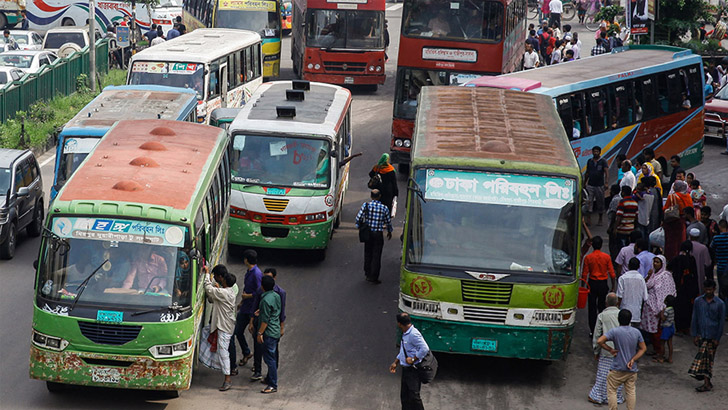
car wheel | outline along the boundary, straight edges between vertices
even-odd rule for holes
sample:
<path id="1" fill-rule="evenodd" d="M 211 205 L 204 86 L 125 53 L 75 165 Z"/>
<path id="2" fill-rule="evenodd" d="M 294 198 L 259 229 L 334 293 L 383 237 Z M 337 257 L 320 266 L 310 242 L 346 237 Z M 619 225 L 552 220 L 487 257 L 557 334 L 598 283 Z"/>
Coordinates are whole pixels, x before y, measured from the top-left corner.
<path id="1" fill-rule="evenodd" d="M 0 13 L 0 29 L 2 29 L 6 28 L 7 24 L 7 19 L 3 13 Z"/>
<path id="2" fill-rule="evenodd" d="M 43 206 L 43 202 L 38 202 L 36 205 L 32 222 L 27 226 L 26 230 L 27 234 L 31 237 L 37 237 L 41 235 L 42 231 L 44 215 Z"/>
<path id="3" fill-rule="evenodd" d="M 8 227 L 8 232 L 7 237 L 5 241 L 0 248 L 0 259 L 6 259 L 4 260 L 12 259 L 14 256 L 16 246 L 17 236 L 17 226 L 15 221 L 12 221 Z"/>

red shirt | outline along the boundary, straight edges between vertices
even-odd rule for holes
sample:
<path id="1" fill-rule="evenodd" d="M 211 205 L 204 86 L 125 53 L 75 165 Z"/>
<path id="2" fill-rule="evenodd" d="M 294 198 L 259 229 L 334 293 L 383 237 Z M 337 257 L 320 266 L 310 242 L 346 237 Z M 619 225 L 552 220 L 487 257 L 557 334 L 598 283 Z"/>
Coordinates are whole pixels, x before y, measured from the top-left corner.
<path id="1" fill-rule="evenodd" d="M 582 274 L 582 279 L 586 280 L 590 279 L 597 280 L 607 280 L 608 276 L 615 279 L 615 273 L 611 259 L 609 255 L 599 250 L 595 250 L 584 258 L 584 268 Z"/>

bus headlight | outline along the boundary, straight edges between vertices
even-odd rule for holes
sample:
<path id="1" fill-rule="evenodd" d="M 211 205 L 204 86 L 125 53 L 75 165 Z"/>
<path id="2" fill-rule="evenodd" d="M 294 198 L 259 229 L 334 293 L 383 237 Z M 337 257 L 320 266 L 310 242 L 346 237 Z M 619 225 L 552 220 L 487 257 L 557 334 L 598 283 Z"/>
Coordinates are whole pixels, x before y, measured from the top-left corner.
<path id="1" fill-rule="evenodd" d="M 375 71 L 375 67 L 372 65 L 373 66 L 369 66 L 369 71 L 371 72 Z"/>
<path id="2" fill-rule="evenodd" d="M 318 213 L 305 215 L 305 220 L 306 222 L 310 222 L 321 221 L 326 220 L 326 214 L 325 212 L 322 212 Z"/>
<path id="3" fill-rule="evenodd" d="M 381 66 L 377 66 L 376 69 L 377 72 L 381 72 L 382 71 L 382 67 Z"/>
<path id="4" fill-rule="evenodd" d="M 188 339 L 187 341 L 179 343 L 172 344 L 158 345 L 153 346 L 148 349 L 151 354 L 155 359 L 159 359 L 177 357 L 181 356 L 187 353 L 191 350 L 192 344 L 192 339 Z"/>
<path id="5" fill-rule="evenodd" d="M 394 145 L 397 147 L 402 147 L 403 145 L 403 141 L 401 139 L 397 139 L 394 141 Z"/>
<path id="6" fill-rule="evenodd" d="M 307 66 L 308 69 L 313 69 L 313 67 L 314 67 L 312 63 L 309 63 Z"/>
<path id="7" fill-rule="evenodd" d="M 234 218 L 243 219 L 248 219 L 248 215 L 246 210 L 244 209 L 233 206 L 230 206 L 230 216 Z"/>
<path id="8" fill-rule="evenodd" d="M 56 337 L 49 336 L 33 330 L 32 341 L 36 346 L 52 350 L 59 351 L 63 351 L 67 347 L 69 343 L 64 339 Z"/>
<path id="9" fill-rule="evenodd" d="M 407 139 L 406 138 L 403 142 L 403 146 L 406 148 L 410 148 L 411 146 L 411 140 Z"/>
<path id="10" fill-rule="evenodd" d="M 321 68 L 320 64 L 315 64 L 314 67 L 315 70 L 319 70 Z"/>

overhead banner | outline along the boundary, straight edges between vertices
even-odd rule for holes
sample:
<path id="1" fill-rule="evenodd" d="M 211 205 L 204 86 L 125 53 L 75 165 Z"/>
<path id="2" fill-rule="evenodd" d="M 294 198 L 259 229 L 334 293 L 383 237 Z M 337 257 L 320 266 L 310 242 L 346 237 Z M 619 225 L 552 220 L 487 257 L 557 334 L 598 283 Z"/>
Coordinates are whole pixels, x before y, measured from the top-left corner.
<path id="1" fill-rule="evenodd" d="M 84 239 L 157 245 L 183 247 L 186 228 L 174 225 L 149 221 L 139 221 L 105 218 L 56 217 L 53 222 L 53 233 L 62 238 Z"/>
<path id="2" fill-rule="evenodd" d="M 574 180 L 563 178 L 464 171 L 428 169 L 426 178 L 425 199 L 504 205 L 559 209 L 573 200 L 574 190 Z"/>

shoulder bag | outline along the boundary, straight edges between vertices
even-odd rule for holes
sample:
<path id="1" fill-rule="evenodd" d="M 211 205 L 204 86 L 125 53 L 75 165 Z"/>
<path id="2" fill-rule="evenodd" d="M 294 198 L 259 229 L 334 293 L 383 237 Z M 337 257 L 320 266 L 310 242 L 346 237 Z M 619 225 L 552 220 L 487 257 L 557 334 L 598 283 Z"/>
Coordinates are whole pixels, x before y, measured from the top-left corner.
<path id="1" fill-rule="evenodd" d="M 371 234 L 371 229 L 368 223 L 368 201 L 365 205 L 364 221 L 359 221 L 359 241 L 362 243 L 368 242 L 370 238 Z"/>
<path id="2" fill-rule="evenodd" d="M 424 358 L 417 364 L 413 366 L 417 371 L 421 383 L 426 384 L 430 383 L 435 377 L 437 372 L 438 366 L 437 360 L 432 352 L 428 351 Z"/>
<path id="3" fill-rule="evenodd" d="M 674 193 L 668 197 L 671 199 L 671 205 L 664 212 L 664 222 L 671 222 L 680 219 L 680 210 L 679 199 Z"/>
<path id="4" fill-rule="evenodd" d="M 369 180 L 367 185 L 369 189 L 379 189 L 381 188 L 383 183 L 381 175 L 378 171 L 375 171 L 375 173 Z"/>

